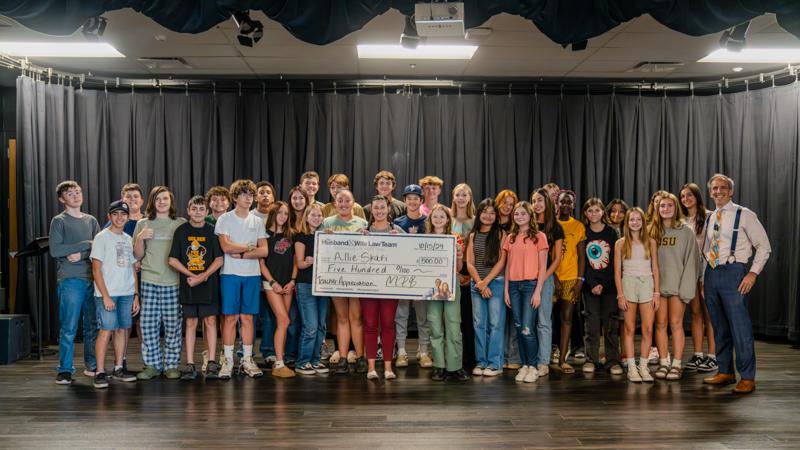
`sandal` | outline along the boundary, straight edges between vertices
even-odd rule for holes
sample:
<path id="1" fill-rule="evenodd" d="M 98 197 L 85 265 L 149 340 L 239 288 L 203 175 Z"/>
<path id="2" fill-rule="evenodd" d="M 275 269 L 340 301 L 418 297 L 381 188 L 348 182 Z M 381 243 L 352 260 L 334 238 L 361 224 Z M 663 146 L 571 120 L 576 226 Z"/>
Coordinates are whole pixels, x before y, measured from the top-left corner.
<path id="1" fill-rule="evenodd" d="M 669 367 L 662 365 L 660 365 L 656 371 L 654 375 L 656 379 L 665 379 L 667 375 L 669 372 Z"/>
<path id="2" fill-rule="evenodd" d="M 682 374 L 683 370 L 682 368 L 676 366 L 672 366 L 666 375 L 666 379 L 672 381 L 679 380 L 682 378 Z"/>
<path id="3" fill-rule="evenodd" d="M 565 362 L 563 362 L 559 367 L 562 372 L 566 374 L 573 374 L 575 373 L 575 369 L 569 364 Z"/>

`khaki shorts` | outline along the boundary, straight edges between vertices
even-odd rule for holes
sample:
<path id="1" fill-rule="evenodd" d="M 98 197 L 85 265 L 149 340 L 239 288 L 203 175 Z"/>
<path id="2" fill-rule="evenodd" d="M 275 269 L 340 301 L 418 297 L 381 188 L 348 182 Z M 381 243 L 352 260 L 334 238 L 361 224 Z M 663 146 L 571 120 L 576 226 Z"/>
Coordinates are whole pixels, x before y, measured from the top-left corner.
<path id="1" fill-rule="evenodd" d="M 575 284 L 580 280 L 574 279 L 572 280 L 560 280 L 561 289 L 556 289 L 553 301 L 564 300 L 572 303 L 576 303 L 578 299 L 575 294 L 574 289 Z"/>
<path id="2" fill-rule="evenodd" d="M 628 302 L 641 304 L 650 302 L 653 300 L 654 292 L 654 281 L 652 276 L 642 276 L 640 277 L 623 277 L 622 282 L 623 294 Z"/>

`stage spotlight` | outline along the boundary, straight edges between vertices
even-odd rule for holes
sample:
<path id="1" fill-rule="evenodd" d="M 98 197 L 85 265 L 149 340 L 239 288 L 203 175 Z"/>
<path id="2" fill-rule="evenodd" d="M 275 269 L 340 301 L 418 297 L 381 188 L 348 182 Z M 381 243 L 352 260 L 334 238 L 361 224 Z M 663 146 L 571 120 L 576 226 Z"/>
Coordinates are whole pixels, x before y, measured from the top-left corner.
<path id="1" fill-rule="evenodd" d="M 232 17 L 238 29 L 237 39 L 241 45 L 251 47 L 263 37 L 263 24 L 259 21 L 251 19 L 248 11 L 237 11 L 232 14 Z"/>
<path id="2" fill-rule="evenodd" d="M 405 48 L 410 49 L 416 49 L 422 40 L 417 31 L 414 19 L 410 16 L 405 16 L 405 25 L 404 30 L 400 38 L 400 45 Z"/>
<path id="3" fill-rule="evenodd" d="M 99 41 L 99 38 L 103 36 L 107 23 L 107 18 L 100 16 L 88 18 L 81 28 L 81 32 L 86 39 L 94 42 Z"/>
<path id="4" fill-rule="evenodd" d="M 733 27 L 723 32 L 719 42 L 721 47 L 730 51 L 739 52 L 746 46 L 746 35 L 750 25 L 750 21 L 748 21 Z"/>

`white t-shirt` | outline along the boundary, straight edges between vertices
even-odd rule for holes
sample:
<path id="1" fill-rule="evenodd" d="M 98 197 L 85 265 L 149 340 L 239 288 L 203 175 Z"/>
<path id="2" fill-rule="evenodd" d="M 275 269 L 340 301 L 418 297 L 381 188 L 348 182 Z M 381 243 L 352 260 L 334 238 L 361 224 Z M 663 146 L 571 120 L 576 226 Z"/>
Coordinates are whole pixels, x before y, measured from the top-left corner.
<path id="1" fill-rule="evenodd" d="M 115 234 L 107 227 L 96 235 L 93 242 L 90 258 L 102 262 L 101 272 L 109 295 L 113 297 L 131 295 L 135 294 L 135 281 L 133 265 L 135 261 L 133 254 L 133 242 L 131 237 L 125 233 Z M 101 294 L 95 281 L 95 295 L 100 298 Z"/>
<path id="2" fill-rule="evenodd" d="M 228 236 L 231 243 L 246 245 L 251 244 L 256 246 L 258 239 L 267 239 L 264 220 L 255 215 L 250 213 L 247 218 L 243 219 L 236 215 L 235 210 L 232 210 L 219 217 L 216 223 L 215 234 Z M 224 275 L 253 276 L 260 276 L 259 261 L 256 259 L 239 259 L 233 258 L 227 252 L 224 256 L 224 264 L 220 273 Z"/>

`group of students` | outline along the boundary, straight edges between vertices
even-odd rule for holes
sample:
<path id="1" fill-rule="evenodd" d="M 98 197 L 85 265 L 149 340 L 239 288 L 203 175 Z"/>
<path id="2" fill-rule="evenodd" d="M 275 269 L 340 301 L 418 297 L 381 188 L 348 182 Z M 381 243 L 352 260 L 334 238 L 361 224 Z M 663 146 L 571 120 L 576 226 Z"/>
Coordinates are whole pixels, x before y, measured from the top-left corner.
<path id="1" fill-rule="evenodd" d="M 51 254 L 57 260 L 61 329 L 57 384 L 71 384 L 73 343 L 81 311 L 84 318 L 86 376 L 94 376 L 94 387 L 107 388 L 109 376 L 122 381 L 148 380 L 163 375 L 170 379 L 232 378 L 237 332 L 241 339 L 239 371 L 253 378 L 264 374 L 253 358 L 256 315 L 262 322 L 261 352 L 275 377 L 350 372 L 350 364 L 370 379 L 379 379 L 376 363 L 382 359 L 384 379 L 397 378 L 392 368 L 410 364 L 406 344 L 411 306 L 415 311 L 418 336 L 417 363 L 432 368 L 431 380 L 468 380 L 471 375 L 492 377 L 517 368 L 516 381 L 534 382 L 553 367 L 567 374 L 576 372 L 568 358 L 571 352 L 585 373 L 604 368 L 633 382 L 682 379 L 684 369 L 720 372 L 704 381 L 714 385 L 734 382 L 733 349 L 742 379 L 735 391 L 750 392 L 755 388 L 755 360 L 751 328 L 744 299 L 771 252 L 766 234 L 754 213 L 731 202 L 734 180 L 716 173 L 707 184 L 717 210 L 706 211 L 700 186 L 689 182 L 675 195 L 665 191 L 654 192 L 646 212 L 617 198 L 606 204 L 597 197 L 588 198 L 575 218 L 576 194 L 550 183 L 534 191 L 527 202 L 508 189 L 475 205 L 471 188 L 463 183 L 453 187 L 450 207 L 438 203 L 444 181 L 432 175 L 402 189 L 402 201 L 393 197 L 396 186 L 394 174 L 383 170 L 373 178 L 376 193 L 364 207 L 355 202 L 347 175 L 335 173 L 327 180 L 332 202 L 324 204 L 316 199 L 321 180 L 317 172 L 306 172 L 281 202 L 270 182 L 235 181 L 229 188 L 218 186 L 188 201 L 187 220 L 179 217 L 172 192 L 164 185 L 152 188 L 143 214 L 143 192 L 137 184 L 127 184 L 108 210 L 108 222 L 102 232 L 95 218 L 81 212 L 82 191 L 74 180 L 60 183 L 56 194 L 66 210 L 52 219 L 50 233 Z M 460 289 L 454 289 L 455 301 L 319 297 L 312 295 L 315 232 L 455 234 Z M 133 316 L 139 315 L 144 369 L 135 375 L 128 371 L 125 357 Z M 686 305 L 691 305 L 694 354 L 686 364 L 681 361 L 685 344 L 683 321 Z M 337 350 L 325 359 L 329 301 L 334 305 Z M 194 362 L 196 329 L 202 319 L 206 348 L 199 371 Z M 113 336 L 114 368 L 107 374 L 103 360 Z M 639 362 L 635 362 L 634 339 L 638 316 L 642 335 Z M 221 323 L 222 352 L 217 363 L 218 315 Z M 187 364 L 178 370 L 182 348 Z M 708 336 L 708 353 L 703 353 L 703 337 Z M 756 249 L 750 269 L 744 268 Z M 658 364 L 652 375 L 649 363 Z"/>

